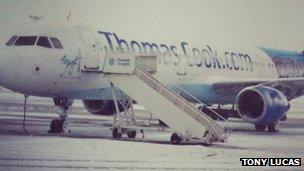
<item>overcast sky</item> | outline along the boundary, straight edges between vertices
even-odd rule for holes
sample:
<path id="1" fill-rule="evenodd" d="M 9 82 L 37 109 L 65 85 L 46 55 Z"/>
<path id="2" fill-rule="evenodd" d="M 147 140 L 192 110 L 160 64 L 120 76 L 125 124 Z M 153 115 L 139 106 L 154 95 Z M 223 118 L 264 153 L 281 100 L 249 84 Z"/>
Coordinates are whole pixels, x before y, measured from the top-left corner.
<path id="1" fill-rule="evenodd" d="M 179 39 L 198 39 L 202 37 L 208 41 L 259 46 L 263 44 L 264 46 L 285 49 L 296 50 L 304 50 L 304 0 L 243 0 L 239 1 L 235 0 L 220 1 L 212 0 L 137 0 L 43 0 L 0 0 L 0 9 L 1 31 L 12 28 L 19 29 L 25 25 L 34 23 L 27 15 L 32 15 L 43 16 L 43 22 L 54 23 L 66 22 L 65 18 L 71 11 L 70 23 L 78 23 L 88 25 L 97 25 L 102 28 L 107 29 L 114 29 L 118 31 L 147 35 L 147 37 L 158 37 L 163 35 L 167 35 Z"/>

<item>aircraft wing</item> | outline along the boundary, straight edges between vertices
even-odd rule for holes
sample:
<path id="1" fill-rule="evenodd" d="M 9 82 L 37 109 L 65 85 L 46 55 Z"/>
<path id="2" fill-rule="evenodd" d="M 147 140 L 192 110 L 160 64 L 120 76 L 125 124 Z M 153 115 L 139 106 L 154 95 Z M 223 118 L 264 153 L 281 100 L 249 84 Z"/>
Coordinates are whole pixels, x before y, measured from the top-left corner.
<path id="1" fill-rule="evenodd" d="M 280 91 L 286 96 L 288 100 L 291 100 L 301 96 L 304 95 L 304 78 L 279 78 L 277 79 L 268 79 L 252 80 L 236 81 L 222 82 L 214 83 L 213 85 L 214 91 L 218 93 L 219 94 L 228 96 L 230 95 L 234 95 L 238 94 L 241 90 L 249 86 L 257 86 L 255 85 L 268 86 L 274 88 Z"/>

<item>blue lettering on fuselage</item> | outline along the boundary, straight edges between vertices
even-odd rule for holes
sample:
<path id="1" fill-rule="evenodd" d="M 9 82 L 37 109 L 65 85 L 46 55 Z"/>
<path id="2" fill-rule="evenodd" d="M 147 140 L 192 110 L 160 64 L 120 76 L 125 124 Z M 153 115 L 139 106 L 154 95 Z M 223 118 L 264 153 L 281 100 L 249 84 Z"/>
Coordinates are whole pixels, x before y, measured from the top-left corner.
<path id="1" fill-rule="evenodd" d="M 97 33 L 101 34 L 108 44 L 103 49 L 114 51 L 130 51 L 134 53 L 143 54 L 150 54 L 159 55 L 162 57 L 159 61 L 160 64 L 169 65 L 179 65 L 180 63 L 181 57 L 185 57 L 187 61 L 188 66 L 192 67 L 220 69 L 223 69 L 239 71 L 253 71 L 254 69 L 253 61 L 250 55 L 246 53 L 234 52 L 226 51 L 222 54 L 219 54 L 217 50 L 208 45 L 203 48 L 192 47 L 190 43 L 183 41 L 182 40 L 179 46 L 173 45 L 164 44 L 164 43 L 157 44 L 153 42 L 139 41 L 133 40 L 129 42 L 124 39 L 120 37 L 115 33 L 100 31 Z"/>

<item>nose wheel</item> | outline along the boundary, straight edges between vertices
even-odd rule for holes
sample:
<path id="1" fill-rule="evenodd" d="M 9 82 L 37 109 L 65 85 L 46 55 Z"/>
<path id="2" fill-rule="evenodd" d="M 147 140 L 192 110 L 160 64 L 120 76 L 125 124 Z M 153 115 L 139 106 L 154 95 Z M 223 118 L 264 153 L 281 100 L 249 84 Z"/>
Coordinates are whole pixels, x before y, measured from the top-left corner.
<path id="1" fill-rule="evenodd" d="M 50 131 L 49 129 L 48 133 L 62 133 L 63 131 L 63 122 L 59 119 L 56 119 L 52 120 L 52 121 L 50 125 Z"/>
<path id="2" fill-rule="evenodd" d="M 69 130 L 69 126 L 68 115 L 67 110 L 68 110 L 71 105 L 72 107 L 73 100 L 66 99 L 54 98 L 54 103 L 58 108 L 57 107 L 57 112 L 59 116 L 59 118 L 52 120 L 51 124 L 50 125 L 50 130 L 47 132 L 51 133 L 55 133 L 72 132 Z"/>

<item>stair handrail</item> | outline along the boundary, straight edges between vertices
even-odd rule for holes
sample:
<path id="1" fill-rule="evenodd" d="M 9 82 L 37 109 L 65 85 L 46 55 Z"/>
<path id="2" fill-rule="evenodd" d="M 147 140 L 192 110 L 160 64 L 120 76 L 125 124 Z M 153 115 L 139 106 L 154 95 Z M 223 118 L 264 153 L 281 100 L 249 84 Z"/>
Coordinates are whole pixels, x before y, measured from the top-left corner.
<path id="1" fill-rule="evenodd" d="M 202 102 L 190 93 L 183 88 L 178 84 L 176 84 L 175 83 L 174 88 L 178 88 L 178 91 L 173 90 L 171 87 L 167 87 L 171 90 L 176 93 L 184 99 L 185 99 L 185 101 L 189 103 L 181 94 L 181 93 L 185 93 L 185 94 L 193 99 L 193 101 L 194 101 L 206 109 L 210 111 L 214 114 L 221 118 L 224 122 L 229 123 L 230 123 L 227 119 L 223 117 L 215 111 L 207 106 L 206 104 Z M 157 71 L 156 66 L 154 67 L 148 64 L 142 59 L 140 58 L 144 55 L 138 55 L 137 57 L 136 55 L 135 65 L 144 71 L 151 73 L 152 70 L 154 72 L 152 73 L 157 73 L 157 76 L 161 76 L 162 75 L 158 72 Z M 233 128 L 231 126 L 227 128 L 226 127 L 225 132 L 226 136 L 227 136 L 232 132 Z M 201 111 L 204 113 L 207 113 L 205 112 Z M 149 55 L 152 56 L 154 55 Z"/>

